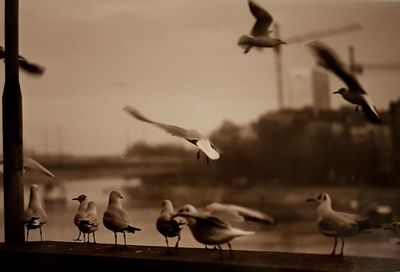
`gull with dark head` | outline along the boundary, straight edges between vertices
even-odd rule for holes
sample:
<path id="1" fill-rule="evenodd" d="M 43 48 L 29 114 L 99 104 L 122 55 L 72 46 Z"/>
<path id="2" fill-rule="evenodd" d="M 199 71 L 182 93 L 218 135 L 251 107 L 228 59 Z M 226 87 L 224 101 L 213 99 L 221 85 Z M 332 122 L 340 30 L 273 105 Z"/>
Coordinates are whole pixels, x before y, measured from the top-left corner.
<path id="1" fill-rule="evenodd" d="M 197 155 L 197 159 L 201 158 L 200 157 L 200 152 L 203 152 L 206 156 L 207 163 L 209 163 L 209 159 L 213 160 L 217 160 L 220 158 L 220 154 L 216 150 L 214 146 L 208 138 L 197 131 L 193 129 L 186 129 L 173 125 L 165 124 L 153 121 L 149 119 L 142 114 L 136 109 L 130 106 L 125 106 L 123 109 L 135 118 L 141 121 L 149 123 L 157 127 L 162 129 L 171 134 L 178 137 L 182 138 L 195 145 L 199 148 Z"/>
<path id="2" fill-rule="evenodd" d="M 245 49 L 244 54 L 248 53 L 253 46 L 260 49 L 266 47 L 277 47 L 283 44 L 287 43 L 279 39 L 270 37 L 269 33 L 271 32 L 269 29 L 273 21 L 273 18 L 270 13 L 263 8 L 252 0 L 248 0 L 248 4 L 251 12 L 256 20 L 250 33 L 250 35 L 242 35 L 238 41 L 238 45 Z"/>
<path id="3" fill-rule="evenodd" d="M 74 217 L 74 223 L 77 227 L 79 231 L 79 234 L 75 241 L 80 241 L 80 238 L 83 232 L 82 231 L 80 223 L 80 220 L 84 219 L 86 216 L 86 212 L 88 205 L 88 197 L 85 195 L 83 194 L 71 200 L 75 200 L 79 202 L 79 206 L 77 212 Z M 83 234 L 84 238 L 84 242 L 85 240 L 85 234 Z"/>
<path id="4" fill-rule="evenodd" d="M 122 208 L 120 200 L 123 198 L 122 194 L 116 191 L 111 191 L 109 198 L 108 206 L 103 216 L 103 223 L 106 228 L 114 232 L 115 246 L 117 246 L 117 233 L 119 232 L 123 233 L 124 240 L 124 244 L 126 247 L 126 232 L 130 233 L 134 233 L 142 229 L 132 226 L 131 219 L 127 212 Z"/>
<path id="5" fill-rule="evenodd" d="M 327 193 L 321 193 L 312 198 L 305 200 L 318 203 L 317 212 L 317 221 L 319 230 L 323 235 L 334 238 L 334 242 L 333 249 L 331 255 L 335 255 L 337 244 L 338 238 L 341 238 L 342 242 L 341 248 L 340 255 L 343 255 L 344 245 L 345 243 L 344 238 L 362 233 L 367 233 L 376 228 L 381 228 L 381 226 L 372 223 L 370 219 L 356 214 L 335 211 L 332 207 L 331 198 Z"/>
<path id="6" fill-rule="evenodd" d="M 347 101 L 351 103 L 356 105 L 356 112 L 361 107 L 367 120 L 375 124 L 379 124 L 383 122 L 379 114 L 372 101 L 369 97 L 366 92 L 358 81 L 357 78 L 348 71 L 333 50 L 321 42 L 316 41 L 309 44 L 312 52 L 315 56 L 319 65 L 332 72 L 346 84 L 348 88 L 341 88 L 337 91 L 334 92 L 334 94 L 339 94 Z"/>
<path id="7" fill-rule="evenodd" d="M 182 227 L 186 224 L 181 222 L 171 216 L 175 215 L 174 209 L 171 201 L 169 200 L 164 200 L 161 204 L 162 208 L 159 217 L 157 218 L 156 225 L 157 229 L 165 238 L 166 243 L 167 247 L 167 251 L 169 249 L 168 238 L 168 237 L 172 238 L 173 237 L 178 237 L 177 241 L 174 248 L 178 248 L 181 237 L 180 234 Z"/>
<path id="8" fill-rule="evenodd" d="M 237 228 L 232 227 L 230 224 L 216 217 L 205 215 L 197 212 L 197 210 L 193 205 L 187 204 L 180 209 L 177 214 L 171 218 L 179 217 L 183 217 L 185 218 L 194 238 L 200 243 L 206 246 L 209 245 L 215 245 L 220 251 L 220 259 L 223 258 L 221 245 L 226 243 L 229 247 L 231 259 L 233 255 L 232 247 L 230 241 L 237 237 L 246 236 L 254 234 L 254 232 L 242 230 Z"/>
<path id="9" fill-rule="evenodd" d="M 42 232 L 42 226 L 47 223 L 48 217 L 45 211 L 41 205 L 41 201 L 39 198 L 38 185 L 34 184 L 30 188 L 30 194 L 29 203 L 27 208 L 24 212 L 22 218 L 24 224 L 27 230 L 26 241 L 29 241 L 29 231 L 32 229 L 38 229 L 39 227 L 40 233 L 40 238 L 41 242 L 43 241 Z"/>
<path id="10" fill-rule="evenodd" d="M 79 228 L 84 235 L 84 243 L 85 241 L 85 234 L 87 234 L 87 243 L 89 243 L 89 236 L 91 232 L 93 236 L 93 242 L 96 243 L 95 232 L 100 228 L 101 222 L 97 214 L 97 210 L 94 201 L 89 201 L 87 207 L 85 216 L 83 218 L 79 219 Z"/>

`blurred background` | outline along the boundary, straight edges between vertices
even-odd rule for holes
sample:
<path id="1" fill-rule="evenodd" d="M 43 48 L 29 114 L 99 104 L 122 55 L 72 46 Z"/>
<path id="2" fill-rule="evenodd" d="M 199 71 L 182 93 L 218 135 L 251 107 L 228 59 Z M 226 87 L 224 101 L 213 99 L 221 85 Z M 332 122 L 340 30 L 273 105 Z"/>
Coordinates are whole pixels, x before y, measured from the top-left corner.
<path id="1" fill-rule="evenodd" d="M 38 0 L 20 2 L 20 54 L 46 67 L 44 76 L 34 77 L 22 72 L 20 76 L 24 110 L 24 155 L 32 157 L 49 169 L 57 176 L 57 182 L 31 170 L 23 174 L 27 193 L 31 183 L 39 184 L 43 203 L 49 214 L 49 222 L 44 228 L 44 240 L 71 241 L 78 233 L 72 219 L 78 206 L 71 198 L 84 194 L 96 202 L 99 214 L 104 213 L 110 190 L 118 190 L 124 195 L 123 206 L 127 208 L 136 225 L 144 230 L 128 237 L 130 244 L 164 245 L 164 238 L 156 231 L 155 224 L 163 199 L 170 199 L 177 209 L 188 202 L 200 208 L 213 201 L 238 204 L 264 211 L 278 220 L 278 226 L 262 226 L 252 223 L 241 224 L 240 228 L 257 231 L 255 235 L 233 241 L 234 249 L 322 253 L 330 253 L 332 241 L 318 233 L 314 206 L 304 200 L 324 190 L 331 195 L 335 209 L 368 215 L 381 224 L 399 220 L 400 150 L 400 40 L 397 29 L 400 22 L 400 3 L 396 1 L 323 1 L 257 0 L 259 4 L 269 11 L 278 25 L 281 38 L 292 42 L 281 47 L 280 53 L 273 49 L 253 50 L 246 55 L 236 43 L 240 36 L 249 32 L 254 22 L 246 0 L 136 0 L 68 0 Z M 374 101 L 384 121 L 384 125 L 376 126 L 367 123 L 362 115 L 340 97 L 331 94 L 344 84 L 317 66 L 305 44 L 314 40 L 321 40 L 334 48 Z M 135 106 L 151 119 L 198 130 L 209 136 L 222 153 L 221 158 L 207 165 L 203 156 L 198 162 L 194 146 L 148 125 L 133 119 L 121 109 L 127 104 Z M 378 231 L 347 239 L 346 254 L 358 255 L 398 257 L 400 252 L 397 239 L 391 232 Z M 97 242 L 113 243 L 113 234 L 103 227 L 97 233 Z M 182 246 L 201 247 L 186 229 L 182 241 Z M 4 65 L 0 65 L 0 78 L 4 83 Z M 3 213 L 3 192 L 1 187 L 0 208 Z M 3 226 L 0 230 L 0 239 L 4 239 Z M 32 232 L 32 239 L 38 238 L 38 233 Z"/>

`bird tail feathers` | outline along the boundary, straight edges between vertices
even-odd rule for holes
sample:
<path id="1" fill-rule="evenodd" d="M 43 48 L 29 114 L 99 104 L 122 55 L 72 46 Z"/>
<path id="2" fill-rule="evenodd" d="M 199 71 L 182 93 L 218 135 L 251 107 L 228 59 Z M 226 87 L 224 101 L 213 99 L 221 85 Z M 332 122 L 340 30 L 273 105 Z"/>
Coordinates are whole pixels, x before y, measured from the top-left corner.
<path id="1" fill-rule="evenodd" d="M 133 233 L 135 233 L 137 231 L 142 231 L 140 230 L 142 229 L 138 228 L 132 226 L 128 226 L 126 229 L 126 231 Z"/>

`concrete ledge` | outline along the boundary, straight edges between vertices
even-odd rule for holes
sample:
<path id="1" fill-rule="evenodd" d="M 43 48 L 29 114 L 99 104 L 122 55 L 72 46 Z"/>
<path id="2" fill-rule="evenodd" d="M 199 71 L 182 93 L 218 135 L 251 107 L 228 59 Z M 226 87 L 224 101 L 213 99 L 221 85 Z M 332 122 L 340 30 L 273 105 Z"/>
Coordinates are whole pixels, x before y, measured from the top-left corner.
<path id="1" fill-rule="evenodd" d="M 311 254 L 301 254 L 274 252 L 234 251 L 235 259 L 229 259 L 229 251 L 224 251 L 225 260 L 219 260 L 219 251 L 211 249 L 182 248 L 167 254 L 164 247 L 135 246 L 121 247 L 116 248 L 109 244 L 89 244 L 47 241 L 42 244 L 38 242 L 31 242 L 19 245 L 10 245 L 0 244 L 0 261 L 3 268 L 12 266 L 12 271 L 19 271 L 23 270 L 30 271 L 114 271 L 181 271 L 190 272 L 237 271 L 333 271 L 337 272 L 342 271 L 400 271 L 400 259 L 377 258 L 348 256 L 343 257 Z"/>

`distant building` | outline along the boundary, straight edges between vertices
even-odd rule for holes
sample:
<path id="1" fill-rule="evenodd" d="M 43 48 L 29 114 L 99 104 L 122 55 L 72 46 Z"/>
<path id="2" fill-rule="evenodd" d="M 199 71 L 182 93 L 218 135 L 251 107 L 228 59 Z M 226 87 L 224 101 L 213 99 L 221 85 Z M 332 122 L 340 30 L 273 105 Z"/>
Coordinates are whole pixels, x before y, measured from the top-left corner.
<path id="1" fill-rule="evenodd" d="M 312 107 L 315 111 L 322 110 L 328 110 L 331 108 L 330 99 L 329 78 L 327 73 L 322 68 L 314 67 L 310 69 L 292 70 L 291 73 L 291 91 L 288 98 L 288 103 L 290 108 L 299 109 L 306 107 Z"/>

